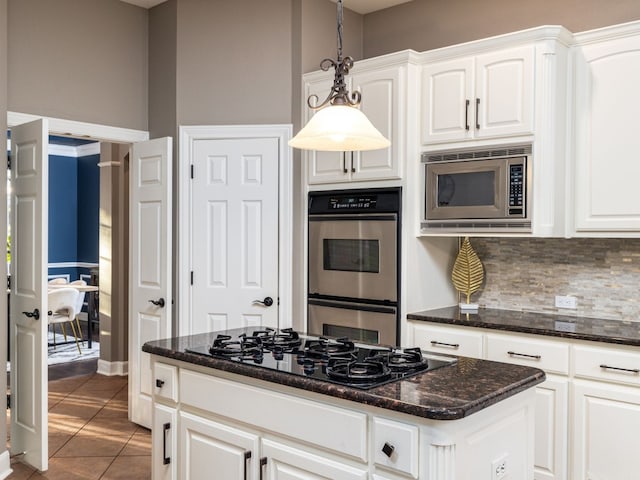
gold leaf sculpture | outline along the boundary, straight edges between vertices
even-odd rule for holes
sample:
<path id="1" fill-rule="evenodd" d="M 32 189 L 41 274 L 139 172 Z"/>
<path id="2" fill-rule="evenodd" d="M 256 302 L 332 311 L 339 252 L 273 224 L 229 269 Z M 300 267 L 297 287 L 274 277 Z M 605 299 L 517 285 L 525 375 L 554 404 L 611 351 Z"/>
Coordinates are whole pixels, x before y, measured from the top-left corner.
<path id="1" fill-rule="evenodd" d="M 470 296 L 481 288 L 484 278 L 484 271 L 483 266 L 478 256 L 471 245 L 468 237 L 465 237 L 455 261 L 452 272 L 452 279 L 454 287 L 461 293 L 465 295 L 467 304 L 470 304 Z"/>

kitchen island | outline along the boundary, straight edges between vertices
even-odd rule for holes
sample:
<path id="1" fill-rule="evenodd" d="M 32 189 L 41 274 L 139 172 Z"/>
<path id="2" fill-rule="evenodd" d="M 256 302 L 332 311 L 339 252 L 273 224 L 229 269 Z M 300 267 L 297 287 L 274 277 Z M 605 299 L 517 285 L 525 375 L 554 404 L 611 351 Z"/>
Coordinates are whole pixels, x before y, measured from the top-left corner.
<path id="1" fill-rule="evenodd" d="M 145 343 L 143 350 L 151 355 L 153 374 L 150 390 L 154 397 L 153 428 L 153 478 L 288 479 L 384 479 L 418 478 L 424 480 L 491 480 L 504 478 L 533 479 L 533 456 L 535 393 L 532 387 L 544 381 L 544 372 L 536 368 L 462 357 L 450 364 L 373 388 L 361 389 L 262 367 L 257 361 L 235 362 L 191 352 L 213 344 L 216 332 Z"/>

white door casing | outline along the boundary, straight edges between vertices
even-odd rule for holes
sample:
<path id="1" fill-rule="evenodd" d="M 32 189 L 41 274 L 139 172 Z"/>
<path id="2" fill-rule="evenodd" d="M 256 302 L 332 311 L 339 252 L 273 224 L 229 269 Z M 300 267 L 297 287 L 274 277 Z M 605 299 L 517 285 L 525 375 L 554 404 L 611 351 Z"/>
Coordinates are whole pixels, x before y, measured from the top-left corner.
<path id="1" fill-rule="evenodd" d="M 292 217 L 291 194 L 291 151 L 286 142 L 291 136 L 291 125 L 247 126 L 181 127 L 180 198 L 180 271 L 179 288 L 180 310 L 178 326 L 180 335 L 245 326 L 264 325 L 283 328 L 291 325 L 291 233 Z M 253 302 L 270 296 L 274 303 L 269 307 Z"/>
<path id="2" fill-rule="evenodd" d="M 133 144 L 130 161 L 130 234 L 129 356 L 129 416 L 132 421 L 150 429 L 152 418 L 152 376 L 149 354 L 142 352 L 141 347 L 147 341 L 170 337 L 172 333 L 172 187 L 172 138 L 166 137 Z"/>
<path id="3" fill-rule="evenodd" d="M 11 378 L 12 405 L 11 412 L 11 454 L 25 453 L 21 460 L 41 471 L 48 470 L 48 429 L 47 320 L 48 303 L 46 286 L 48 255 L 48 161 L 46 148 L 48 135 L 47 120 L 41 119 L 30 123 L 13 127 L 11 147 L 12 167 L 11 222 L 12 242 L 10 322 Z M 29 312 L 30 318 L 22 312 Z M 33 315 L 37 309 L 39 314 Z"/>

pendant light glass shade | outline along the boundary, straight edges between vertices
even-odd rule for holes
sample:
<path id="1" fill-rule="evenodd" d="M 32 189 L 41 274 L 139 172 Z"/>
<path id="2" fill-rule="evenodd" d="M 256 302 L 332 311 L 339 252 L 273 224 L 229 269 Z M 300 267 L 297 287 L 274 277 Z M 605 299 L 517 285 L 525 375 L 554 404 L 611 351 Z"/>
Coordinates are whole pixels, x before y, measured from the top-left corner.
<path id="1" fill-rule="evenodd" d="M 352 57 L 342 57 L 342 36 L 343 0 L 337 0 L 337 60 L 326 58 L 320 64 L 321 70 L 328 71 L 330 67 L 335 69 L 334 83 L 326 99 L 320 103 L 317 95 L 311 95 L 307 100 L 308 107 L 316 112 L 303 129 L 292 139 L 288 142 L 291 147 L 310 150 L 329 151 L 351 151 L 372 150 L 390 147 L 390 141 L 381 134 L 358 108 L 361 100 L 361 93 L 357 91 L 349 93 L 346 86 L 345 77 L 353 66 L 354 62 Z"/>
<path id="2" fill-rule="evenodd" d="M 358 108 L 344 105 L 329 105 L 316 112 L 303 129 L 293 138 L 288 142 L 290 146 L 301 149 L 327 151 L 356 151 L 381 149 L 390 146 L 390 141 L 381 134 Z"/>

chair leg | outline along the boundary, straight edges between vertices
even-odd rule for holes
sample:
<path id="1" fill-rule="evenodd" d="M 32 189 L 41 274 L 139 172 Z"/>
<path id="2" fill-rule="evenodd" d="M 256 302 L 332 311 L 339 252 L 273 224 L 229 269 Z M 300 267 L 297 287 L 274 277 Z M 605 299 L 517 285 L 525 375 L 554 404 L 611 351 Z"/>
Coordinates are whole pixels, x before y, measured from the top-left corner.
<path id="1" fill-rule="evenodd" d="M 61 329 L 63 333 L 65 342 L 67 341 L 67 337 L 66 330 L 64 324 L 65 323 L 60 323 Z"/>
<path id="2" fill-rule="evenodd" d="M 79 317 L 77 315 L 75 319 L 76 323 L 76 326 L 79 338 L 80 338 L 80 342 L 84 345 L 84 340 L 82 337 L 82 333 L 79 321 Z"/>
<path id="3" fill-rule="evenodd" d="M 57 348 L 56 341 L 55 324 L 51 324 L 53 335 L 54 350 L 58 349 Z"/>
<path id="4" fill-rule="evenodd" d="M 78 336 L 75 329 L 73 321 L 70 321 L 71 330 L 72 330 L 75 340 L 79 353 L 80 354 L 82 353 L 81 350 L 78 340 Z"/>

